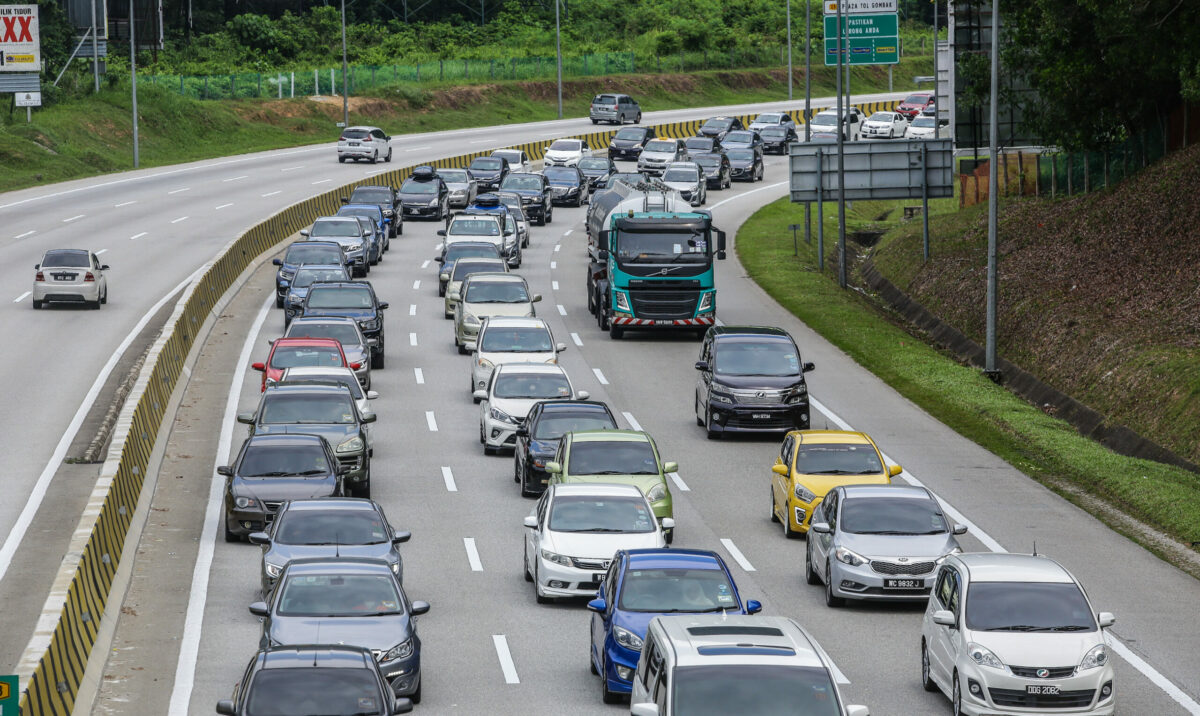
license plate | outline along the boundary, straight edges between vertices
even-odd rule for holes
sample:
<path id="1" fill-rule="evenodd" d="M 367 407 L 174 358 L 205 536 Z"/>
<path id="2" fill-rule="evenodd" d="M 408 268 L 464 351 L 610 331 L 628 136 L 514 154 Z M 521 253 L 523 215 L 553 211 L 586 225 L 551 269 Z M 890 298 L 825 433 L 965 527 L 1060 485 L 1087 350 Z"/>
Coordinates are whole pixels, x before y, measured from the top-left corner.
<path id="1" fill-rule="evenodd" d="M 1060 695 L 1060 687 L 1053 685 L 1027 685 L 1026 689 L 1026 693 L 1030 695 Z"/>
<path id="2" fill-rule="evenodd" d="M 668 320 L 656 320 L 653 324 L 663 326 L 668 326 L 675 325 L 674 321 Z"/>
<path id="3" fill-rule="evenodd" d="M 593 573 L 592 577 L 592 581 L 597 583 L 602 582 L 605 576 L 605 573 Z"/>
<path id="4" fill-rule="evenodd" d="M 70 281 L 76 278 L 76 274 L 55 274 L 54 279 L 58 281 Z"/>
<path id="5" fill-rule="evenodd" d="M 351 142 L 350 141 L 349 146 L 355 147 L 360 146 L 360 143 L 358 142 Z"/>
<path id="6" fill-rule="evenodd" d="M 752 419 L 760 420 L 764 420 L 769 419 L 772 417 L 770 413 L 752 413 Z"/>
<path id="7" fill-rule="evenodd" d="M 918 579 L 884 579 L 884 589 L 899 589 L 903 590 L 924 589 L 924 580 Z"/>

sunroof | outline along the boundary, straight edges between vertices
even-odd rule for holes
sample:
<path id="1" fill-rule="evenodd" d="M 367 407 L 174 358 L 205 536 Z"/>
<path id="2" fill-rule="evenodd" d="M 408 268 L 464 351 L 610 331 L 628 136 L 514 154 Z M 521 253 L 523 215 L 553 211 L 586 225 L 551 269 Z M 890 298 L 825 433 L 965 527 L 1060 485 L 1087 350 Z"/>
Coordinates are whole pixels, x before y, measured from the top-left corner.
<path id="1" fill-rule="evenodd" d="M 688 633 L 694 636 L 735 636 L 742 635 L 783 637 L 783 632 L 777 628 L 772 627 L 752 626 L 716 625 L 712 626 L 704 626 L 688 627 Z"/>
<path id="2" fill-rule="evenodd" d="M 780 647 L 746 644 L 740 645 L 706 646 L 698 647 L 697 652 L 703 656 L 722 656 L 731 655 L 744 656 L 751 655 L 774 656 L 795 656 L 795 651 L 788 647 Z"/>

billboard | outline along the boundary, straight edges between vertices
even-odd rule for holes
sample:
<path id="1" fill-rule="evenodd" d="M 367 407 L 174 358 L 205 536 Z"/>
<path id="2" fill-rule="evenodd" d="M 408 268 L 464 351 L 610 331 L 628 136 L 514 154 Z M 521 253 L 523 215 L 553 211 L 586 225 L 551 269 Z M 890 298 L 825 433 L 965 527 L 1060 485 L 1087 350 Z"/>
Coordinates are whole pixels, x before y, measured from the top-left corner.
<path id="1" fill-rule="evenodd" d="M 41 72 L 40 44 L 37 5 L 0 5 L 0 72 Z"/>
<path id="2" fill-rule="evenodd" d="M 929 198 L 953 197 L 953 149 L 949 139 L 930 139 L 926 140 L 884 140 L 843 142 L 845 186 L 845 200 L 873 200 L 921 198 L 924 190 Z M 797 142 L 789 145 L 790 193 L 792 202 L 833 201 L 838 197 L 837 144 L 832 142 Z"/>

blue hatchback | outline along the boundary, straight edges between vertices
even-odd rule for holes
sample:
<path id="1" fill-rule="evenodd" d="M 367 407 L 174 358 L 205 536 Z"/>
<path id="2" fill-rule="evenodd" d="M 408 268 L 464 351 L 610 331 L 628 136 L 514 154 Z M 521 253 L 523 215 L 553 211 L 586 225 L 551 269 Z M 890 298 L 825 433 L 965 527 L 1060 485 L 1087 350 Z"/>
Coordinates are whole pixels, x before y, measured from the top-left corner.
<path id="1" fill-rule="evenodd" d="M 598 597 L 586 605 L 592 612 L 590 634 L 590 657 L 593 673 L 601 674 L 604 703 L 614 703 L 631 691 L 631 680 L 637 665 L 649 621 L 656 616 L 686 613 L 704 613 L 753 614 L 761 611 L 761 604 L 755 600 L 742 601 L 729 569 L 717 553 L 705 550 L 665 549 L 618 550 L 598 590 Z"/>
<path id="2" fill-rule="evenodd" d="M 376 204 L 347 204 L 340 207 L 336 216 L 362 216 L 371 219 L 375 224 L 378 234 L 381 239 L 380 252 L 390 250 L 390 240 L 392 219 L 385 216 L 382 209 Z"/>

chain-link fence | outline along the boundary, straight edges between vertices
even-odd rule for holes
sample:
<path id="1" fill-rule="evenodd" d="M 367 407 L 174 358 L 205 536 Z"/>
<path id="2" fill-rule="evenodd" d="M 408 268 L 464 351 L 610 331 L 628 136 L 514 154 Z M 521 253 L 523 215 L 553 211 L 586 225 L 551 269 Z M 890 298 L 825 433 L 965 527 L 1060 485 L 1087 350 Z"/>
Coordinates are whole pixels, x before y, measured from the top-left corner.
<path id="1" fill-rule="evenodd" d="M 1122 180 L 1164 156 L 1168 149 L 1165 135 L 1160 129 L 1153 129 L 1141 133 L 1116 146 L 1104 151 L 1057 153 L 1039 156 L 1037 166 L 1038 193 L 1045 196 L 1070 195 L 1105 188 Z"/>

